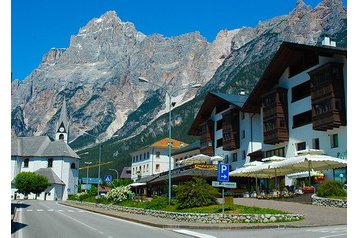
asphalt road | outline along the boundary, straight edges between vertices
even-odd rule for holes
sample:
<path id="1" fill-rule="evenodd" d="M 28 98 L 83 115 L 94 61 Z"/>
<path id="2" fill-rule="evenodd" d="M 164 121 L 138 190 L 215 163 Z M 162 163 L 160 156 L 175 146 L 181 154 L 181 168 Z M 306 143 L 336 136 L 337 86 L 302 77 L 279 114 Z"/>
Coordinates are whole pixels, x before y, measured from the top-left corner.
<path id="1" fill-rule="evenodd" d="M 23 202 L 17 209 L 12 232 L 12 237 L 23 238 L 89 238 L 93 237 L 98 238 L 127 238 L 144 237 L 148 238 L 173 237 L 183 237 L 187 238 L 188 236 L 168 230 L 153 227 L 106 216 L 77 209 L 58 204 L 52 201 L 41 201 L 29 200 Z"/>
<path id="2" fill-rule="evenodd" d="M 302 238 L 342 238 L 347 237 L 347 226 L 304 227 L 300 228 L 250 229 L 226 230 L 221 229 L 217 230 L 205 229 L 162 229 L 107 216 L 74 208 L 62 205 L 52 201 L 40 201 L 28 200 L 16 205 L 17 209 L 12 229 L 12 238 L 76 238 L 89 238 L 93 237 L 100 238 L 131 238 L 142 237 L 149 238 L 153 237 L 158 238 L 175 238 L 193 237 L 204 238 L 242 238 L 261 237 L 270 238 L 279 237 Z"/>

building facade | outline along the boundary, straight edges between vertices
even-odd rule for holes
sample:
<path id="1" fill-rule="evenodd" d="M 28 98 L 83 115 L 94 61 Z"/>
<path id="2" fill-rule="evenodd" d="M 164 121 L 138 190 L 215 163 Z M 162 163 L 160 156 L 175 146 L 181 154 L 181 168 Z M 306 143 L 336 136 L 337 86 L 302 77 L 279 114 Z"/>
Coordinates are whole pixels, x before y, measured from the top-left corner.
<path id="1" fill-rule="evenodd" d="M 275 155 L 289 158 L 297 155 L 300 150 L 315 149 L 323 150 L 325 154 L 335 157 L 346 158 L 347 148 L 346 108 L 347 82 L 347 53 L 346 49 L 329 46 L 313 46 L 284 42 L 279 49 L 243 106 L 243 111 L 250 113 L 259 113 L 261 117 L 262 137 L 262 157 L 269 157 Z M 328 179 L 337 178 L 342 172 L 346 179 L 346 168 L 338 171 L 324 171 Z"/>
<path id="2" fill-rule="evenodd" d="M 132 161 L 131 168 L 132 172 L 131 175 L 131 179 L 136 180 L 140 178 L 156 174 L 163 172 L 168 171 L 169 167 L 168 146 L 169 138 L 165 138 L 150 145 L 142 148 L 132 153 L 131 152 Z M 188 144 L 171 138 L 172 144 L 172 152 L 174 152 L 178 149 L 187 146 Z M 171 168 L 174 168 L 173 156 L 170 161 L 171 165 Z"/>
<path id="3" fill-rule="evenodd" d="M 261 149 L 261 138 L 260 113 L 246 113 L 242 112 L 241 108 L 248 97 L 244 95 L 235 95 L 220 93 L 208 93 L 200 109 L 189 130 L 189 135 L 200 136 L 200 153 L 212 156 L 220 156 L 224 158 L 224 162 L 230 164 L 232 170 L 241 167 L 250 160 L 248 154 Z"/>
<path id="4" fill-rule="evenodd" d="M 16 175 L 22 172 L 33 172 L 45 176 L 51 185 L 42 193 L 36 198 L 43 200 L 66 200 L 69 194 L 73 194 L 77 193 L 78 186 L 79 166 L 80 157 L 71 149 L 67 143 L 68 133 L 68 128 L 67 111 L 65 102 L 64 100 L 56 130 L 55 141 L 51 141 L 48 136 L 20 137 L 13 137 L 11 145 L 11 181 L 14 181 Z M 24 195 L 16 193 L 17 190 L 12 183 L 11 193 L 12 198 L 24 198 Z M 29 194 L 28 198 L 32 199 L 35 198 L 35 194 Z"/>

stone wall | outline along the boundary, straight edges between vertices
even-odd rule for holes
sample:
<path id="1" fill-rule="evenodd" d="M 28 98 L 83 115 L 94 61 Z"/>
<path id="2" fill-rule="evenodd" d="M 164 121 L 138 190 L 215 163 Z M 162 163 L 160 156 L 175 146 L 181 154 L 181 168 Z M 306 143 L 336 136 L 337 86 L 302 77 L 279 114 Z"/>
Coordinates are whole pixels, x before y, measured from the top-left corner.
<path id="1" fill-rule="evenodd" d="M 116 211 L 132 213 L 142 215 L 148 215 L 182 222 L 203 223 L 264 223 L 275 222 L 294 221 L 303 220 L 303 215 L 295 214 L 225 214 L 223 218 L 221 213 L 212 214 L 200 213 L 190 213 L 170 212 L 154 210 L 138 208 L 131 207 L 127 207 L 112 205 L 98 204 L 86 202 L 72 201 L 66 201 L 66 203 L 82 205 L 101 208 L 109 210 L 116 210 Z"/>
<path id="2" fill-rule="evenodd" d="M 339 199 L 325 198 L 319 197 L 314 194 L 313 196 L 312 194 L 312 204 L 315 205 L 323 206 L 336 207 L 340 207 L 347 208 L 347 202 L 348 201 Z"/>

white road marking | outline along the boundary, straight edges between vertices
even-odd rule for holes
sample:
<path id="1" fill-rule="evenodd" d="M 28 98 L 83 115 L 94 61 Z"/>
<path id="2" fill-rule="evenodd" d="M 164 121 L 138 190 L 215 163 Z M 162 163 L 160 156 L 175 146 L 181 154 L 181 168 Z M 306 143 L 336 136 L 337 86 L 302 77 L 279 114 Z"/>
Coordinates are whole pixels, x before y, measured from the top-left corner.
<path id="1" fill-rule="evenodd" d="M 58 213 L 69 218 L 87 227 L 93 230 L 98 231 L 98 230 L 80 221 L 74 218 L 63 213 Z"/>
<path id="2" fill-rule="evenodd" d="M 59 212 L 63 212 L 65 210 L 58 210 Z"/>
<path id="3" fill-rule="evenodd" d="M 53 209 L 49 209 L 46 211 L 50 211 L 51 212 L 55 210 Z"/>
<path id="4" fill-rule="evenodd" d="M 38 213 L 39 212 L 45 211 L 42 209 L 37 209 Z"/>
<path id="5" fill-rule="evenodd" d="M 89 211 L 85 210 L 87 211 L 83 211 L 85 212 L 92 213 L 90 214 L 101 216 L 115 220 L 120 220 L 127 223 L 139 226 L 144 227 L 148 229 L 158 229 L 160 230 L 161 228 L 151 226 L 139 223 L 129 221 L 122 218 L 111 217 L 111 216 L 106 215 L 93 212 Z M 60 206 L 68 207 L 68 206 L 56 203 Z M 74 208 L 79 210 L 81 209 L 78 208 Z"/>
<path id="6" fill-rule="evenodd" d="M 32 209 L 28 209 L 25 211 L 30 211 L 28 212 L 34 211 Z"/>
<path id="7" fill-rule="evenodd" d="M 183 229 L 180 229 L 176 230 L 172 230 L 174 231 L 178 233 L 179 233 L 183 234 L 188 235 L 199 238 L 215 238 L 217 237 L 201 233 L 196 232 Z"/>
<path id="8" fill-rule="evenodd" d="M 72 210 L 66 210 L 69 212 L 75 212 Z"/>
<path id="9" fill-rule="evenodd" d="M 326 238 L 339 236 L 346 237 L 347 235 L 347 233 L 340 233 L 342 234 L 338 234 L 326 236 L 319 237 L 322 238 Z"/>

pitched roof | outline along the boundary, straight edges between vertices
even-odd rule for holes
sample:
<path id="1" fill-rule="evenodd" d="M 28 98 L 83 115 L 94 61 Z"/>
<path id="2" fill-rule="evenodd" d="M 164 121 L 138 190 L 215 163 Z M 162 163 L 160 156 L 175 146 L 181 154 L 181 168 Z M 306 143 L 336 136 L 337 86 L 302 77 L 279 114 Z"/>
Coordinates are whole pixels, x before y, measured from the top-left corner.
<path id="1" fill-rule="evenodd" d="M 20 156 L 29 157 L 33 156 L 42 157 L 57 156 L 70 157 L 80 159 L 80 158 L 71 148 L 67 143 L 61 140 L 56 141 L 52 141 L 46 136 L 36 136 L 32 137 L 12 137 L 11 144 L 11 156 Z"/>
<path id="2" fill-rule="evenodd" d="M 68 120 L 67 109 L 66 103 L 66 99 L 64 97 L 63 102 L 63 104 L 61 109 L 60 116 L 59 120 L 58 120 L 56 129 L 58 129 L 61 125 L 61 123 L 63 123 L 65 127 L 66 132 L 68 129 L 69 124 Z"/>
<path id="3" fill-rule="evenodd" d="M 172 155 L 176 155 L 179 154 L 184 153 L 198 149 L 200 149 L 200 141 L 196 141 L 192 143 L 187 146 L 181 148 L 173 152 Z"/>
<path id="4" fill-rule="evenodd" d="M 169 138 L 166 138 L 162 139 L 153 143 L 153 144 L 146 146 L 143 147 L 137 150 L 138 151 L 148 148 L 168 148 L 168 146 Z M 172 138 L 171 140 L 172 142 L 172 149 L 176 150 L 177 149 L 187 146 L 188 144 L 178 140 Z M 131 155 L 136 152 L 132 152 Z"/>
<path id="5" fill-rule="evenodd" d="M 54 172 L 51 168 L 41 168 L 33 172 L 35 173 L 44 176 L 47 178 L 49 183 L 52 184 L 58 184 L 65 185 L 65 184 Z"/>
<path id="6" fill-rule="evenodd" d="M 283 42 L 268 66 L 250 94 L 242 109 L 243 111 L 248 112 L 259 113 L 261 105 L 261 95 L 266 92 L 270 90 L 277 84 L 280 77 L 287 67 L 291 65 L 297 64 L 298 60 L 304 57 L 312 57 L 312 55 L 319 56 L 330 56 L 335 54 L 347 56 L 347 49 L 337 47 L 323 46 L 318 46 L 306 45 L 288 42 Z"/>
<path id="7" fill-rule="evenodd" d="M 240 108 L 245 104 L 243 103 L 247 100 L 247 96 L 241 95 L 237 95 L 221 93 L 209 92 L 206 96 L 192 124 L 188 133 L 190 135 L 198 135 L 200 124 L 201 124 L 209 119 L 211 114 L 215 107 L 219 106 L 220 105 L 233 105 Z"/>
<path id="8" fill-rule="evenodd" d="M 163 139 L 158 141 L 152 144 L 151 147 L 160 148 L 166 148 L 168 147 L 169 139 L 170 138 L 165 138 Z M 173 139 L 171 139 L 172 143 L 172 148 L 174 149 L 178 149 L 184 146 L 185 146 L 189 145 L 181 141 Z"/>

